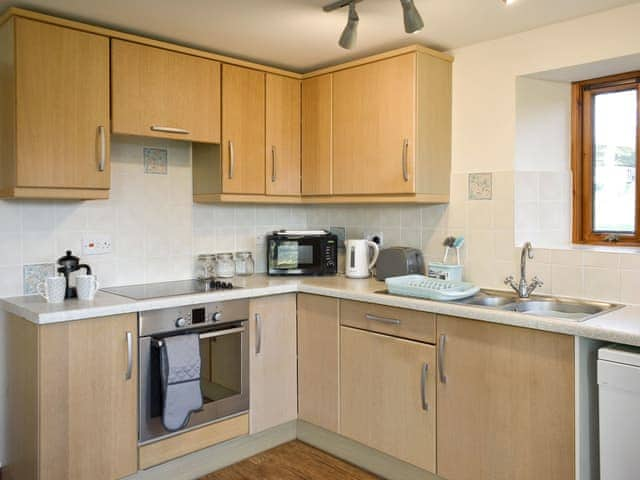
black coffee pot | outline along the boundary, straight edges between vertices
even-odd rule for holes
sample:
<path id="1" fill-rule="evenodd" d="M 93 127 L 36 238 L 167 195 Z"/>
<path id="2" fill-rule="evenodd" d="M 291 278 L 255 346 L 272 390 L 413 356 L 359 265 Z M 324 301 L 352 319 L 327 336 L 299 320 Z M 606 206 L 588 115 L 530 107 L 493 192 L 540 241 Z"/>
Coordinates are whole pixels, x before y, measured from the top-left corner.
<path id="1" fill-rule="evenodd" d="M 57 270 L 58 273 L 61 273 L 65 276 L 66 284 L 65 298 L 73 298 L 77 297 L 77 291 L 75 287 L 70 287 L 69 282 L 70 274 L 84 268 L 87 275 L 91 275 L 91 269 L 89 265 L 79 263 L 80 261 L 79 257 L 73 256 L 71 250 L 66 251 L 66 255 L 58 259 L 57 262 L 60 266 Z"/>

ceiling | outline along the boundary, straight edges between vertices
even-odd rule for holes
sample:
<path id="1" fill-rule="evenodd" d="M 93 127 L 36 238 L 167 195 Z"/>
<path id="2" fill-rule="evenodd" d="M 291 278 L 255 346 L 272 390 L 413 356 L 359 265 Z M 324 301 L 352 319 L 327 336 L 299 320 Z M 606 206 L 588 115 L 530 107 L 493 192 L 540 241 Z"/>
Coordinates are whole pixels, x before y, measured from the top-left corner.
<path id="1" fill-rule="evenodd" d="M 425 21 L 424 31 L 413 35 L 404 34 L 400 0 L 365 0 L 357 6 L 360 17 L 358 45 L 354 50 L 345 51 L 336 44 L 346 21 L 346 9 L 327 13 L 320 8 L 331 0 L 50 0 L 13 1 L 0 0 L 0 11 L 10 6 L 20 6 L 158 38 L 298 71 L 305 71 L 411 43 L 421 43 L 440 50 L 447 50 L 499 37 L 572 18 L 637 2 L 639 0 L 518 0 L 507 8 L 500 0 L 414 0 Z"/>

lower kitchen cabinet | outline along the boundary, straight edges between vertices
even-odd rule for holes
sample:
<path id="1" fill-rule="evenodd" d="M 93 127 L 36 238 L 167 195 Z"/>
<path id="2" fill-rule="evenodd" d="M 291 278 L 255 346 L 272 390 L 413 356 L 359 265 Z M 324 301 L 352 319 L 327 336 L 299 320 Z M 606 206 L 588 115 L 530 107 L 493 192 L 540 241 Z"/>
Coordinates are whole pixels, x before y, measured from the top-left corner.
<path id="1" fill-rule="evenodd" d="M 24 319 L 11 316 L 7 322 L 12 341 L 8 346 L 9 381 L 10 440 L 8 447 L 7 478 L 18 480 L 115 480 L 137 472 L 137 322 L 135 314 L 130 314 L 38 326 Z"/>
<path id="2" fill-rule="evenodd" d="M 434 472 L 436 465 L 436 415 L 435 348 L 431 345 L 342 326 L 341 331 L 341 433 L 345 436 L 428 471 Z"/>
<path id="3" fill-rule="evenodd" d="M 305 294 L 299 294 L 298 299 L 298 406 L 300 419 L 336 433 L 339 433 L 340 389 L 340 340 L 339 299 Z"/>
<path id="4" fill-rule="evenodd" d="M 297 396 L 296 293 L 251 299 L 250 308 L 250 430 L 251 434 L 297 419 Z"/>
<path id="5" fill-rule="evenodd" d="M 574 419 L 574 337 L 552 333 L 438 315 L 437 326 L 440 370 L 437 392 L 438 415 L 437 426 L 438 475 L 450 480 L 566 480 L 575 478 Z"/>

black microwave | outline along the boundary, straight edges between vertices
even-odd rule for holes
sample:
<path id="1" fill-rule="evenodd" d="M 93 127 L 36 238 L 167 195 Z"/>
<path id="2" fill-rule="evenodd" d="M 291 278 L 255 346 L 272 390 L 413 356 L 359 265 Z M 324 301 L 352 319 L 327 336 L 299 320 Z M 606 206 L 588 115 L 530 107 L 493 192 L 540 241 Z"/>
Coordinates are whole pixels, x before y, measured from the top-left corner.
<path id="1" fill-rule="evenodd" d="M 267 271 L 269 275 L 337 275 L 337 264 L 338 240 L 337 236 L 324 230 L 310 231 L 291 231 L 284 230 L 274 232 L 267 236 Z"/>

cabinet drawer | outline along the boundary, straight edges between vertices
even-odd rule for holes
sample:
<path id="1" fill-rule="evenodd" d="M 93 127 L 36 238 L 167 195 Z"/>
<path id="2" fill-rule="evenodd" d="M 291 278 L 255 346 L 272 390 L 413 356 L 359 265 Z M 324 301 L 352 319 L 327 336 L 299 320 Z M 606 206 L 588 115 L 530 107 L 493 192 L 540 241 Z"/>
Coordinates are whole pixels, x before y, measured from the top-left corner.
<path id="1" fill-rule="evenodd" d="M 367 303 L 343 300 L 340 305 L 340 313 L 341 325 L 354 327 L 404 338 L 412 339 L 428 343 L 435 343 L 435 314 L 399 308 Z"/>

